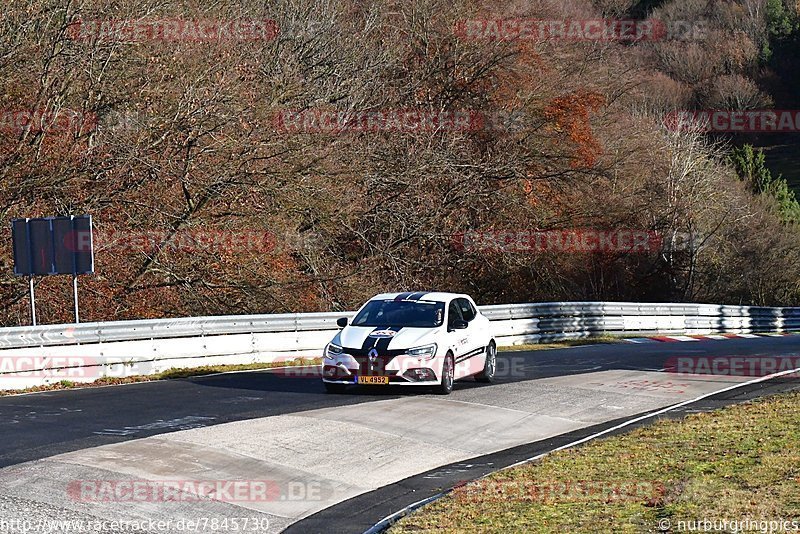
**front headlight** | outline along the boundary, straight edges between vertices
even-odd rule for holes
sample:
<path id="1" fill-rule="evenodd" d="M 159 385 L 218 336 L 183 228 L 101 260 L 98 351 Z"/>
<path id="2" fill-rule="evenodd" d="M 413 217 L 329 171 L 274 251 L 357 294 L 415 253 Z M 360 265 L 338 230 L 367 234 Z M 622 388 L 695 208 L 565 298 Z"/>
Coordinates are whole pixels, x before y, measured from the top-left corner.
<path id="1" fill-rule="evenodd" d="M 410 349 L 406 351 L 406 354 L 410 356 L 417 357 L 428 360 L 432 359 L 436 354 L 437 348 L 437 344 L 431 344 L 423 346 Z"/>
<path id="2" fill-rule="evenodd" d="M 325 358 L 330 360 L 334 360 L 337 356 L 342 354 L 343 350 L 341 346 L 336 345 L 330 342 L 326 347 L 325 352 Z"/>

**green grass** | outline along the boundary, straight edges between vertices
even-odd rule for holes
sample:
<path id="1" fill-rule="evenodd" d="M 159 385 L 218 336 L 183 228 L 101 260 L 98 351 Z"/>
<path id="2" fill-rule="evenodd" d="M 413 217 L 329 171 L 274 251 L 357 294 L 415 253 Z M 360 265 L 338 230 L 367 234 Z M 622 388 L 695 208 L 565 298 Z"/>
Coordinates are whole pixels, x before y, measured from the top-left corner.
<path id="1" fill-rule="evenodd" d="M 65 380 L 48 385 L 31 387 L 19 390 L 0 390 L 0 396 L 4 396 L 23 393 L 69 389 L 97 387 L 101 386 L 186 378 L 201 376 L 218 373 L 254 370 L 291 366 L 308 366 L 321 364 L 321 358 L 311 359 L 300 358 L 289 361 L 205 366 L 191 368 L 172 368 L 153 375 L 137 375 L 126 377 L 106 377 L 87 383 L 76 382 Z"/>
<path id="2" fill-rule="evenodd" d="M 538 462 L 496 473 L 484 479 L 457 489 L 450 494 L 402 520 L 391 529 L 390 533 L 449 532 L 659 532 L 669 521 L 670 532 L 689 531 L 678 527 L 681 520 L 800 520 L 800 393 L 792 393 L 757 400 L 708 413 L 692 415 L 682 420 L 664 420 L 622 435 L 596 441 L 582 447 L 555 453 Z M 624 489 L 615 496 L 612 491 L 615 487 Z M 634 484 L 642 484 L 637 491 L 630 490 Z M 569 482 L 571 490 L 563 490 Z"/>

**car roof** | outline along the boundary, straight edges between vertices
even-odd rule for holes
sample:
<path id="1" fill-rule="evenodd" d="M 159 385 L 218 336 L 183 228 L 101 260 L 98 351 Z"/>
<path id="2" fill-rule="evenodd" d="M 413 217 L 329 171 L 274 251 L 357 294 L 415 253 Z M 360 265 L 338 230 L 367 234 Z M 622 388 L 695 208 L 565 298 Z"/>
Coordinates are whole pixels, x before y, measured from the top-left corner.
<path id="1" fill-rule="evenodd" d="M 464 294 L 444 292 L 433 292 L 419 291 L 417 292 L 411 291 L 409 292 L 383 293 L 370 298 L 370 300 L 416 300 L 442 302 L 447 302 L 455 298 L 468 298 L 468 296 Z"/>

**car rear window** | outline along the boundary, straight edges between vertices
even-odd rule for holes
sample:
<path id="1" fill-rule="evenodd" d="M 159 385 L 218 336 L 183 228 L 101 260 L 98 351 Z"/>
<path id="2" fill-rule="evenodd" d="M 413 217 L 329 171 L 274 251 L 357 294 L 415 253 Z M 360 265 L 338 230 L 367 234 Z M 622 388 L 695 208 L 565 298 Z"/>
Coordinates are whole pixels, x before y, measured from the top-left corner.
<path id="1" fill-rule="evenodd" d="M 414 301 L 374 300 L 367 303 L 352 321 L 352 326 L 375 327 L 437 327 L 442 325 L 444 313 L 444 303 L 438 302 Z"/>

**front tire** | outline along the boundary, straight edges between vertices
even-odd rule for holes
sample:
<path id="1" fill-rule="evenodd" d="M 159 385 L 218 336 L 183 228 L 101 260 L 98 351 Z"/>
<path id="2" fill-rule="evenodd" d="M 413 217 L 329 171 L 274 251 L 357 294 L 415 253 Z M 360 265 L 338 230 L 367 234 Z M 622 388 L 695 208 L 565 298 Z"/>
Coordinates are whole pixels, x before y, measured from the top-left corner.
<path id="1" fill-rule="evenodd" d="M 435 389 L 435 393 L 442 395 L 448 395 L 453 391 L 454 377 L 454 359 L 452 354 L 448 352 L 445 358 L 442 369 L 442 374 L 439 385 Z"/>
<path id="2" fill-rule="evenodd" d="M 327 393 L 336 394 L 340 394 L 344 392 L 347 386 L 344 384 L 339 384 L 333 383 L 323 382 L 325 389 Z"/>
<path id="3" fill-rule="evenodd" d="M 494 379 L 496 368 L 496 356 L 497 352 L 495 343 L 492 340 L 485 350 L 485 364 L 482 372 L 475 376 L 475 380 L 478 382 L 487 383 L 491 383 Z"/>

